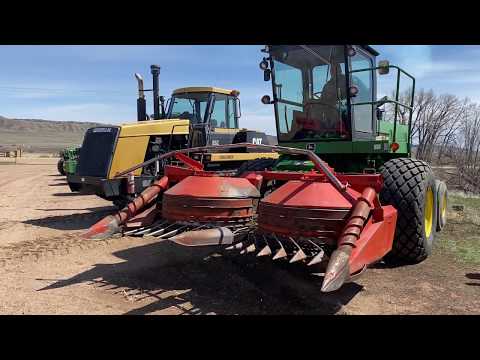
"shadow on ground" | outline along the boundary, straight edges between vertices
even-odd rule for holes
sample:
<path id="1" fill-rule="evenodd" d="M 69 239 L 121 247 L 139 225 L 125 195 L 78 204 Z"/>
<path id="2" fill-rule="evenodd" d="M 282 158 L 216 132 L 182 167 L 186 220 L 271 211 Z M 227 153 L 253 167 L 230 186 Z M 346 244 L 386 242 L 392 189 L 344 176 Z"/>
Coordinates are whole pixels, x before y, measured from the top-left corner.
<path id="1" fill-rule="evenodd" d="M 57 183 L 47 185 L 49 186 L 68 186 L 68 183 L 64 182 L 59 182 Z"/>
<path id="2" fill-rule="evenodd" d="M 80 196 L 84 196 L 84 194 L 77 192 L 67 192 L 65 193 L 55 193 L 51 194 L 54 196 L 61 197 Z"/>
<path id="3" fill-rule="evenodd" d="M 81 213 L 57 216 L 50 216 L 42 218 L 22 221 L 22 223 L 36 226 L 49 228 L 59 230 L 81 230 L 89 227 L 108 214 L 113 212 L 116 208 L 109 206 L 99 207 L 83 209 L 81 210 L 89 210 L 89 213 Z M 64 209 L 68 211 L 73 209 Z M 44 210 L 43 208 L 38 210 Z"/>
<path id="4" fill-rule="evenodd" d="M 45 291 L 65 287 L 80 283 L 87 283 L 128 298 L 131 304 L 139 304 L 125 314 L 160 314 L 164 313 L 177 314 L 270 314 L 336 314 L 363 288 L 355 283 L 347 284 L 338 292 L 331 294 L 321 294 L 319 281 L 298 273 L 293 274 L 275 265 L 270 261 L 260 262 L 247 256 L 238 257 L 224 256 L 208 256 L 214 250 L 185 248 L 169 242 L 159 242 L 126 249 L 113 254 L 125 261 L 114 264 L 97 264 L 91 269 L 64 280 L 57 281 L 37 291 Z"/>
<path id="5" fill-rule="evenodd" d="M 87 210 L 91 212 L 100 211 L 113 211 L 118 210 L 116 207 L 112 206 L 105 206 L 103 207 L 80 208 L 37 208 L 34 210 L 47 211 L 45 212 L 54 211 L 83 211 Z"/>

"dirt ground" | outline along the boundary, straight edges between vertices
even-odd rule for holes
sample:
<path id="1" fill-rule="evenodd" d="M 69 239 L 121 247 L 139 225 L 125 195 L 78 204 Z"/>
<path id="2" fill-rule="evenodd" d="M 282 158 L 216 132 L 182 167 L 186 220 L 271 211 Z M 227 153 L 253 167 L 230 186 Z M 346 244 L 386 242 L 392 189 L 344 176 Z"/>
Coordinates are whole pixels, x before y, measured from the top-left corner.
<path id="1" fill-rule="evenodd" d="M 56 173 L 56 158 L 28 158 L 14 164 L 0 163 L 0 314 L 290 314 L 480 314 L 480 270 L 477 264 L 458 261 L 447 252 L 438 250 L 426 261 L 418 265 L 393 268 L 377 265 L 354 283 L 348 284 L 337 293 L 325 295 L 320 293 L 320 280 L 296 268 L 289 269 L 287 264 L 275 264 L 269 260 L 259 261 L 251 255 L 221 255 L 213 249 L 191 250 L 167 242 L 159 243 L 154 240 L 125 237 L 101 241 L 89 241 L 78 238 L 79 233 L 113 210 L 109 203 L 93 196 L 82 196 L 70 193 L 64 178 Z"/>

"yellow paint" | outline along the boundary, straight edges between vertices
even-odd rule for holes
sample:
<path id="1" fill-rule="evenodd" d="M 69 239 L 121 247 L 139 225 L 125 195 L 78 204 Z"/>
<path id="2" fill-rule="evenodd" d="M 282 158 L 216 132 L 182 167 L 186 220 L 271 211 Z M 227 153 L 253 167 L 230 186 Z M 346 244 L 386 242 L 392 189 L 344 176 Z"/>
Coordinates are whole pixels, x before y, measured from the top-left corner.
<path id="1" fill-rule="evenodd" d="M 148 143 L 150 136 L 161 135 L 187 135 L 189 132 L 189 120 L 183 119 L 170 119 L 166 120 L 151 120 L 143 122 L 138 122 L 120 125 L 120 132 L 116 147 L 114 151 L 112 163 L 108 178 L 110 179 L 114 177 L 116 173 L 123 171 L 144 161 Z M 140 176 L 142 169 L 137 169 L 134 174 Z"/>
<path id="2" fill-rule="evenodd" d="M 145 157 L 150 134 L 145 136 L 125 137 L 120 137 L 117 142 L 108 178 L 111 179 L 118 173 L 143 162 Z M 140 168 L 133 173 L 137 176 L 141 174 L 142 169 Z"/>
<path id="3" fill-rule="evenodd" d="M 183 88 L 180 88 L 173 91 L 173 95 L 176 95 L 188 93 L 196 93 L 203 92 L 216 93 L 228 95 L 232 95 L 232 90 L 225 89 L 216 87 L 187 87 Z M 236 96 L 237 96 L 241 93 L 235 90 L 236 92 Z"/>
<path id="4" fill-rule="evenodd" d="M 424 220 L 425 232 L 426 238 L 429 238 L 431 234 L 433 225 L 433 219 L 434 201 L 434 197 L 432 188 L 428 188 L 426 193 L 425 200 L 425 211 Z"/>
<path id="5" fill-rule="evenodd" d="M 278 153 L 211 153 L 211 162 L 234 161 L 244 161 L 253 160 L 261 158 L 265 158 L 278 159 L 279 155 Z"/>
<path id="6" fill-rule="evenodd" d="M 445 192 L 443 196 L 443 200 L 442 204 L 441 213 L 442 218 L 444 218 L 446 217 L 447 205 L 447 193 Z"/>
<path id="7" fill-rule="evenodd" d="M 141 136 L 166 135 L 174 134 L 176 135 L 189 134 L 189 120 L 185 119 L 169 119 L 167 120 L 152 120 L 127 124 L 122 124 L 120 127 L 120 138 L 124 137 Z"/>

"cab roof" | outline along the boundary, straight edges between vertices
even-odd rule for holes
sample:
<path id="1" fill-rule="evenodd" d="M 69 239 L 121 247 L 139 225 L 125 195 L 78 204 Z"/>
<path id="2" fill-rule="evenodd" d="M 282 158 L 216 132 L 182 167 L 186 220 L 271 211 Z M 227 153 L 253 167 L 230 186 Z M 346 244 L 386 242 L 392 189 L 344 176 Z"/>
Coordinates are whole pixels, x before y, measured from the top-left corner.
<path id="1" fill-rule="evenodd" d="M 374 48 L 369 45 L 356 45 L 360 47 L 374 56 L 378 56 L 379 54 L 379 52 L 374 49 Z M 271 49 L 272 48 L 273 49 L 277 47 L 276 45 L 269 45 Z M 290 46 L 294 46 L 296 45 L 292 45 Z M 281 44 L 280 46 L 282 46 Z M 285 46 L 284 44 L 283 46 Z"/>
<path id="2" fill-rule="evenodd" d="M 379 54 L 379 52 L 375 50 L 375 49 L 368 45 L 360 45 L 362 48 L 370 53 L 374 56 L 378 56 Z"/>
<path id="3" fill-rule="evenodd" d="M 231 92 L 235 90 L 231 90 L 215 87 L 183 87 L 185 88 L 180 88 L 173 91 L 173 95 L 175 95 L 187 93 L 193 93 L 206 92 L 222 94 L 229 95 L 233 95 Z M 237 96 L 239 94 L 238 90 L 237 92 Z"/>

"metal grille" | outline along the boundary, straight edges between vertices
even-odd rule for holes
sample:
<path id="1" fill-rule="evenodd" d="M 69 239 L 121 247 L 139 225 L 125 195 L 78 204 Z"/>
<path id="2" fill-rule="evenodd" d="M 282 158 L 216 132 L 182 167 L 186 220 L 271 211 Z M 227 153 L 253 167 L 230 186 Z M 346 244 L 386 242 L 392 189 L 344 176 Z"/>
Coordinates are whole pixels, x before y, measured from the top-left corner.
<path id="1" fill-rule="evenodd" d="M 84 176 L 105 177 L 107 176 L 112 158 L 115 144 L 119 129 L 115 127 L 99 127 L 88 129 L 85 135 L 82 147 L 81 146 L 78 168 L 78 175 Z"/>

